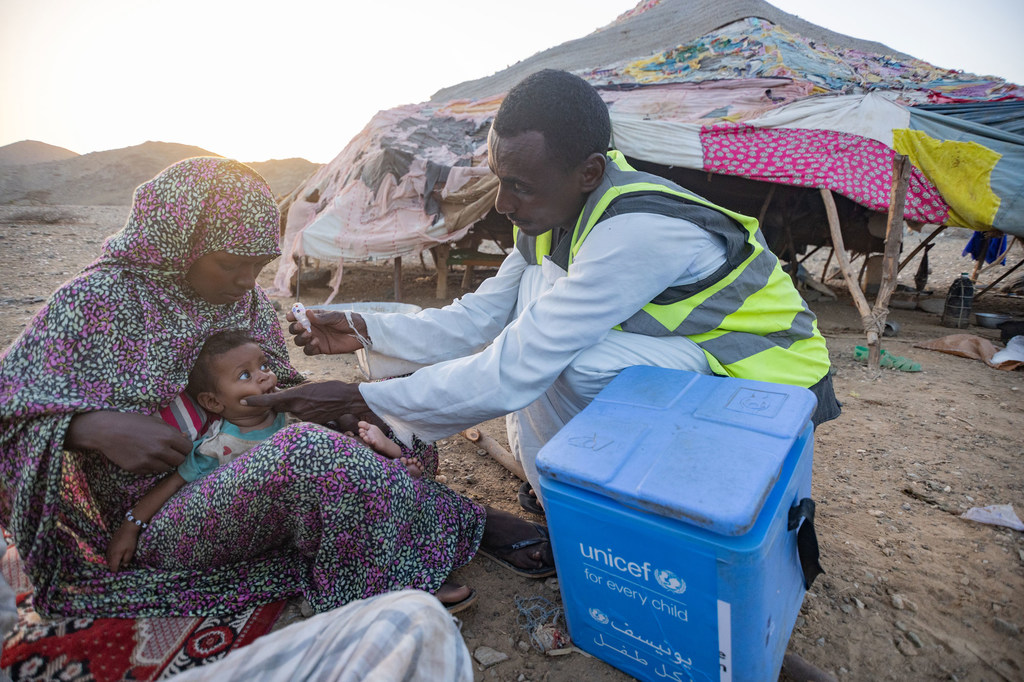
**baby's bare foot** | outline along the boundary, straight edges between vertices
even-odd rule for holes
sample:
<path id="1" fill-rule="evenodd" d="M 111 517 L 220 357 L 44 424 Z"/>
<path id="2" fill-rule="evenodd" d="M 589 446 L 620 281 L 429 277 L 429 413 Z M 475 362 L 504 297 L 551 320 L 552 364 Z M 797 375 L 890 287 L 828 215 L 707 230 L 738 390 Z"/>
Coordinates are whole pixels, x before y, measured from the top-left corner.
<path id="1" fill-rule="evenodd" d="M 411 478 L 416 479 L 421 478 L 423 471 L 423 466 L 421 460 L 417 457 L 411 457 L 402 456 L 399 459 L 406 468 Z"/>
<path id="2" fill-rule="evenodd" d="M 402 453 L 400 446 L 396 443 L 385 436 L 383 432 L 377 426 L 361 420 L 358 424 L 360 439 L 380 454 L 392 459 L 396 459 L 400 457 Z"/>

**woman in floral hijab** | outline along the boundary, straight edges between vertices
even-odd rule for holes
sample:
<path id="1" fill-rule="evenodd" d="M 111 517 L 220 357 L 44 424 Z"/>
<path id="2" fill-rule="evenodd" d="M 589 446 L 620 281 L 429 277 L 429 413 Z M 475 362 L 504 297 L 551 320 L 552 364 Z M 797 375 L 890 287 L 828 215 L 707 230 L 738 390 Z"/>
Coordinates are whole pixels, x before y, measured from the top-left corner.
<path id="1" fill-rule="evenodd" d="M 51 616 L 214 615 L 301 594 L 320 612 L 352 600 L 408 586 L 435 592 L 453 569 L 467 562 L 477 550 L 486 523 L 484 510 L 427 477 L 411 479 L 400 462 L 384 459 L 350 438 L 314 424 L 294 424 L 209 476 L 187 485 L 161 509 L 141 536 L 133 565 L 115 574 L 106 569 L 105 546 L 133 503 L 190 450 L 191 440 L 156 416 L 179 397 L 204 339 L 216 331 L 246 328 L 263 347 L 282 387 L 302 380 L 290 363 L 277 315 L 255 277 L 278 254 L 279 214 L 267 183 L 244 164 L 222 158 L 193 158 L 177 163 L 137 189 L 127 226 L 106 241 L 101 257 L 56 292 L 0 360 L 0 524 L 11 531 L 35 589 L 35 608 Z"/>

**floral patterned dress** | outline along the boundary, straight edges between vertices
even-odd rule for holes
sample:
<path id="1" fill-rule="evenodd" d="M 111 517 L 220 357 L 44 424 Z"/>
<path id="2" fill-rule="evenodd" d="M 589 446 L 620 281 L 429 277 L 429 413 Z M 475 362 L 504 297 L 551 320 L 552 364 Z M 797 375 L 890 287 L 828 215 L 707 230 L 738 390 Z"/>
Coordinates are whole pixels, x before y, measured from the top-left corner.
<path id="1" fill-rule="evenodd" d="M 184 276 L 197 258 L 216 250 L 242 256 L 278 256 L 279 214 L 267 184 L 250 168 L 225 158 L 197 158 L 180 161 L 137 189 L 126 226 L 106 241 L 100 258 L 54 293 L 22 335 L 0 356 L 0 524 L 11 530 L 34 586 L 36 608 L 51 616 L 215 615 L 301 594 L 320 612 L 368 596 L 407 587 L 436 591 L 451 571 L 472 559 L 483 534 L 484 509 L 432 480 L 437 458 L 431 446 L 415 444 L 429 475 L 413 480 L 399 461 L 387 459 L 349 437 L 314 424 L 293 424 L 212 474 L 187 485 L 165 505 L 142 534 L 130 569 L 111 574 L 105 560 L 106 544 L 130 507 L 159 479 L 125 472 L 98 452 L 64 449 L 65 436 L 74 415 L 100 410 L 156 415 L 181 393 L 204 338 L 218 330 L 246 328 L 263 347 L 282 387 L 302 380 L 291 364 L 273 304 L 258 286 L 237 303 L 214 305 L 197 296 Z"/>

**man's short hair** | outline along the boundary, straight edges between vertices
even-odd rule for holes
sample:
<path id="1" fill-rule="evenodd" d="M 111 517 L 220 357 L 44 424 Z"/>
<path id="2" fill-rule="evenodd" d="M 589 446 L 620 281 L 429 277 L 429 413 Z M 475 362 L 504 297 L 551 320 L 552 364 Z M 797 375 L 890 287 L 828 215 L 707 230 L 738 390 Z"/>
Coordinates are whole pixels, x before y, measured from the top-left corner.
<path id="1" fill-rule="evenodd" d="M 493 121 L 493 130 L 501 137 L 513 137 L 526 132 L 535 131 L 542 133 L 549 153 L 567 169 L 576 167 L 592 154 L 607 152 L 611 134 L 611 125 L 607 106 L 593 86 L 581 78 L 565 71 L 546 69 L 528 76 L 513 87 L 503 101 Z"/>
<path id="2" fill-rule="evenodd" d="M 189 395 L 195 398 L 202 392 L 214 392 L 216 388 L 216 379 L 213 375 L 211 367 L 214 358 L 243 345 L 256 342 L 248 332 L 243 330 L 229 330 L 215 333 L 207 338 L 190 373 L 186 390 Z"/>

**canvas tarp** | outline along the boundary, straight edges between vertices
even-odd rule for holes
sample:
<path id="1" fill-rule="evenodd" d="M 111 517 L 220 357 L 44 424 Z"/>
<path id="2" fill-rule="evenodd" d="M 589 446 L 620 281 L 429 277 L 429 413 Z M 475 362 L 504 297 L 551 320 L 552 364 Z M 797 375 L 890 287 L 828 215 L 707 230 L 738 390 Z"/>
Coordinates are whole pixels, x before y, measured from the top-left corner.
<path id="1" fill-rule="evenodd" d="M 380 112 L 343 152 L 295 193 L 288 213 L 284 253 L 339 261 L 411 254 L 465 235 L 468 210 L 454 227 L 438 206 L 470 177 L 480 183 L 487 176 L 485 143 L 488 126 L 509 84 L 541 67 L 573 70 L 596 86 L 609 106 L 613 124 L 613 145 L 631 158 L 672 167 L 693 169 L 798 187 L 827 188 L 871 210 L 887 212 L 894 154 L 908 154 L 914 164 L 905 214 L 910 221 L 999 230 L 1024 237 L 1024 206 L 1021 201 L 1024 139 L 1010 131 L 914 106 L 929 103 L 1003 103 L 1024 101 L 1024 88 L 997 78 L 941 69 L 878 45 L 827 32 L 758 0 L 695 3 L 684 0 L 648 1 L 592 35 L 548 50 L 493 76 L 439 91 L 431 101 Z M 284 291 L 294 265 L 285 258 L 274 284 Z M 680 40 L 651 51 L 652 36 L 672 36 Z"/>

